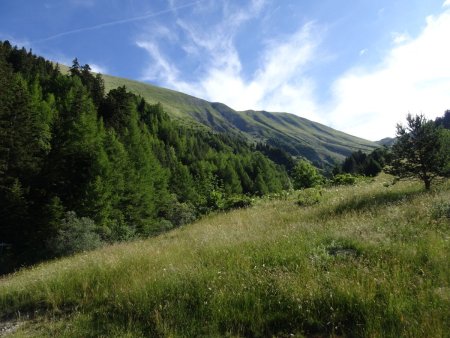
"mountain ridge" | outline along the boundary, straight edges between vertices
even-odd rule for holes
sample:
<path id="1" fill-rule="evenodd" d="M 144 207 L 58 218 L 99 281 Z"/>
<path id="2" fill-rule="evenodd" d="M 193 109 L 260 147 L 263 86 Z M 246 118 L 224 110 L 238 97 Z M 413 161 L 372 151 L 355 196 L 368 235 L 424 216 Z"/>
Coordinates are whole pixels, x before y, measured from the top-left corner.
<path id="1" fill-rule="evenodd" d="M 106 92 L 117 87 L 124 86 L 130 91 L 142 97 L 149 103 L 161 103 L 165 111 L 172 117 L 192 126 L 209 128 L 217 132 L 222 132 L 236 134 L 244 137 L 252 143 L 265 143 L 280 148 L 295 157 L 305 157 L 319 167 L 329 168 L 342 161 L 353 152 L 358 150 L 369 152 L 381 145 L 337 130 L 327 126 L 287 112 L 275 112 L 252 110 L 238 111 L 220 102 L 213 102 L 171 89 L 160 87 L 152 84 L 105 74 L 101 74 L 105 83 Z"/>

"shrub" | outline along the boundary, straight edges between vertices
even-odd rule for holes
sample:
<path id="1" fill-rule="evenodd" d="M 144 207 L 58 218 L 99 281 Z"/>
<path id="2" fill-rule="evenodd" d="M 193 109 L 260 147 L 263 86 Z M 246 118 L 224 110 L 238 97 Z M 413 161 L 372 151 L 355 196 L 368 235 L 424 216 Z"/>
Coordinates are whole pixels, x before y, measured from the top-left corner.
<path id="1" fill-rule="evenodd" d="M 356 183 L 357 177 L 351 174 L 347 173 L 343 174 L 338 174 L 334 176 L 332 181 L 334 185 L 352 185 Z"/>
<path id="2" fill-rule="evenodd" d="M 443 201 L 443 200 L 433 205 L 431 212 L 434 219 L 445 218 L 446 218 L 450 219 L 450 201 Z"/>
<path id="3" fill-rule="evenodd" d="M 225 201 L 224 210 L 228 210 L 248 207 L 252 205 L 252 200 L 250 197 L 243 195 L 236 195 L 230 197 Z"/>
<path id="4" fill-rule="evenodd" d="M 297 204 L 301 206 L 310 206 L 319 203 L 322 198 L 322 191 L 319 189 L 313 188 L 309 188 L 301 191 L 300 192 L 297 200 Z"/>
<path id="5" fill-rule="evenodd" d="M 196 220 L 197 218 L 195 207 L 191 203 L 187 202 L 182 202 L 174 201 L 170 206 L 169 210 L 167 212 L 166 219 L 170 221 L 174 226 L 181 226 L 192 222 Z"/>
<path id="6" fill-rule="evenodd" d="M 96 225 L 92 219 L 85 217 L 78 218 L 74 211 L 69 211 L 61 221 L 60 228 L 57 232 L 55 237 L 49 242 L 50 249 L 55 256 L 59 256 L 68 255 L 83 251 L 92 250 L 101 246 L 102 242 L 100 237 L 96 230 Z"/>
<path id="7" fill-rule="evenodd" d="M 207 199 L 207 207 L 210 211 L 219 210 L 223 209 L 225 204 L 225 199 L 224 194 L 219 188 L 218 190 L 214 189 L 208 194 Z"/>
<path id="8" fill-rule="evenodd" d="M 321 185 L 324 179 L 317 169 L 312 163 L 306 160 L 299 160 L 295 166 L 292 171 L 293 184 L 295 189 L 309 188 Z"/>

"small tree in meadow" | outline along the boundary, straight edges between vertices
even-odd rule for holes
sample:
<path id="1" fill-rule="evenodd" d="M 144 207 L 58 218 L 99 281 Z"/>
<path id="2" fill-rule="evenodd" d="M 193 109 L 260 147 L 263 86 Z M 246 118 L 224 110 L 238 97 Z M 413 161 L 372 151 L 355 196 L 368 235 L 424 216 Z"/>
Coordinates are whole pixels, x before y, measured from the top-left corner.
<path id="1" fill-rule="evenodd" d="M 55 256 L 63 256 L 85 251 L 92 250 L 99 247 L 103 244 L 100 237 L 97 233 L 94 221 L 89 218 L 84 217 L 78 218 L 75 212 L 71 211 L 67 212 L 55 237 L 49 241 L 49 247 Z"/>
<path id="2" fill-rule="evenodd" d="M 408 113 L 406 126 L 401 125 L 397 125 L 397 140 L 392 147 L 392 151 L 390 164 L 385 171 L 400 178 L 417 178 L 423 181 L 426 190 L 429 190 L 433 181 L 439 177 L 448 177 L 450 173 L 449 169 L 450 155 L 450 138 L 449 131 L 435 125 L 433 121 L 427 119 L 422 115 L 412 116 Z"/>
<path id="3" fill-rule="evenodd" d="M 292 172 L 293 184 L 295 189 L 301 189 L 314 187 L 320 185 L 323 181 L 323 176 L 319 172 L 317 168 L 312 165 L 312 163 L 306 160 L 299 160 L 296 164 Z"/>

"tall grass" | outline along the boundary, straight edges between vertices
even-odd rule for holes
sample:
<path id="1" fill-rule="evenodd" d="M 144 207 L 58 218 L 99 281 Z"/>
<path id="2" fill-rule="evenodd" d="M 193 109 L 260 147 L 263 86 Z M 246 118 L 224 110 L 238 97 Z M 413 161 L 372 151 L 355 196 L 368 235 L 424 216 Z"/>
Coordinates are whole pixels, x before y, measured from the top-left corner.
<path id="1" fill-rule="evenodd" d="M 82 337 L 109 336 L 137 337 L 152 336 L 184 337 L 207 336 L 254 337 L 269 336 L 442 337 L 450 332 L 450 297 L 449 244 L 450 224 L 445 203 L 450 200 L 449 182 L 429 193 L 424 192 L 419 183 L 404 182 L 388 187 L 383 185 L 384 176 L 375 181 L 354 186 L 323 189 L 320 203 L 310 206 L 298 206 L 295 195 L 285 200 L 261 200 L 254 207 L 210 216 L 196 223 L 149 240 L 116 245 L 37 266 L 0 279 L 0 314 L 4 320 L 20 317 L 23 323 L 14 336 L 55 336 Z"/>

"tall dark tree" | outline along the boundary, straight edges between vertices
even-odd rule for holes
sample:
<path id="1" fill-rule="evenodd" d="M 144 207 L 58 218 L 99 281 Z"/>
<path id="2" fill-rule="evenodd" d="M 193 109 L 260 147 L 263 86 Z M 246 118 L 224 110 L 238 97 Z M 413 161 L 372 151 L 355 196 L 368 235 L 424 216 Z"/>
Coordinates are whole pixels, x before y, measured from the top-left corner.
<path id="1" fill-rule="evenodd" d="M 79 63 L 78 58 L 75 58 L 72 63 L 72 65 L 69 70 L 72 76 L 80 76 L 81 74 L 81 67 Z"/>
<path id="2" fill-rule="evenodd" d="M 435 122 L 437 126 L 441 126 L 446 129 L 450 129 L 450 110 L 446 110 L 446 111 L 442 117 L 440 117 L 436 118 Z"/>
<path id="3" fill-rule="evenodd" d="M 353 152 L 351 155 L 346 158 L 340 167 L 336 167 L 332 170 L 334 175 L 341 173 L 341 172 L 359 175 L 369 176 L 373 177 L 380 173 L 384 167 L 388 151 L 387 147 L 381 147 L 383 148 L 378 148 L 368 154 L 366 154 L 360 151 Z"/>

